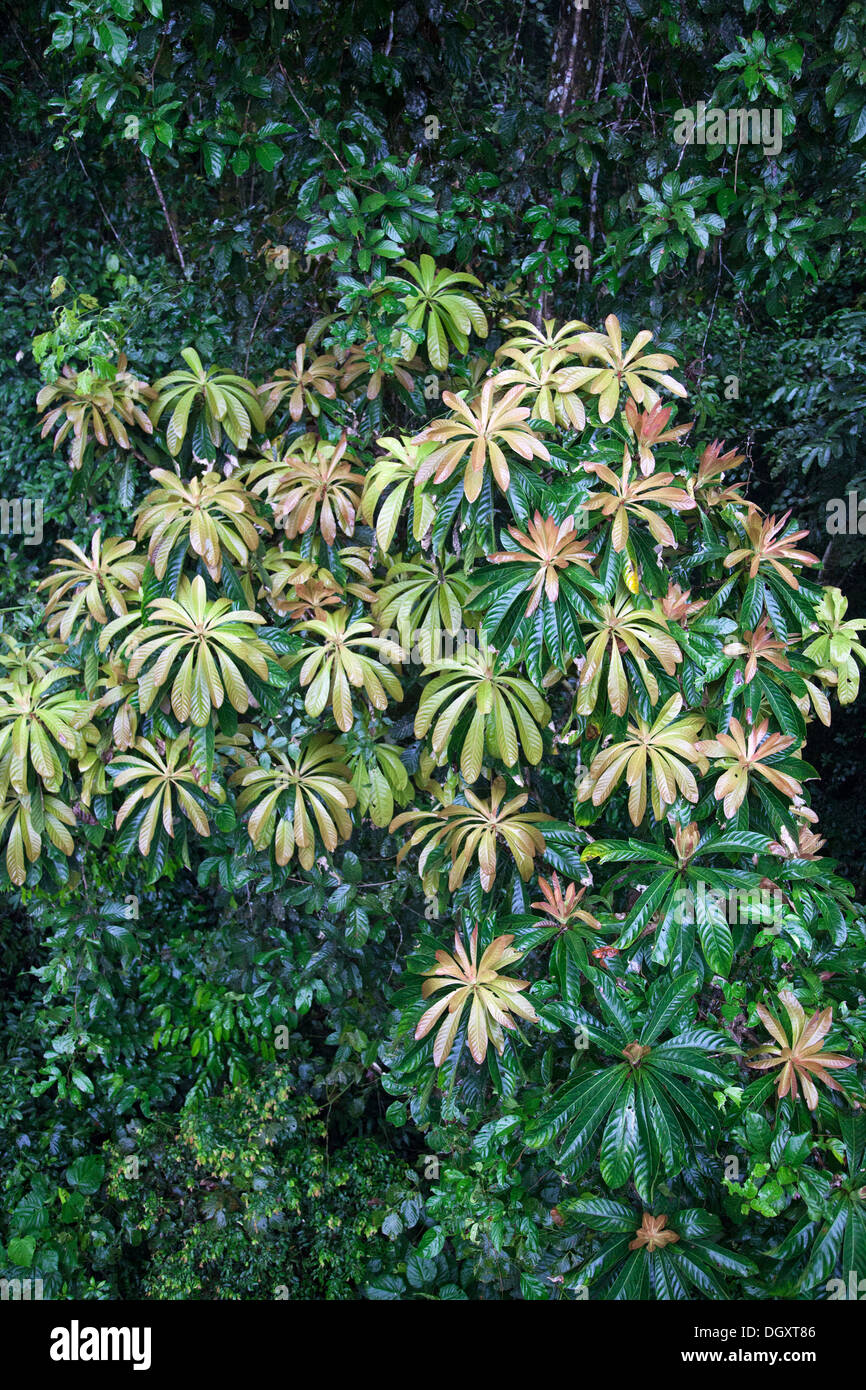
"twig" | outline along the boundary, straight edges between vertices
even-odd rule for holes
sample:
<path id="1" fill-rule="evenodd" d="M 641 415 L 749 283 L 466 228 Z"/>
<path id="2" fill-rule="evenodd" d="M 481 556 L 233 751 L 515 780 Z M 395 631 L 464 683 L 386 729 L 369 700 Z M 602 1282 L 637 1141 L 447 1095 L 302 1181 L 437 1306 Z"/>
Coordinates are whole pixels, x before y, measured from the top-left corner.
<path id="1" fill-rule="evenodd" d="M 634 49 L 643 78 L 644 92 L 644 98 L 641 104 L 642 113 L 647 114 L 647 101 L 649 106 L 648 112 L 654 138 L 656 134 L 656 125 L 652 102 L 649 99 L 648 75 L 641 51 L 630 25 L 630 21 L 626 18 L 626 21 Z"/>
<path id="2" fill-rule="evenodd" d="M 271 292 L 271 287 L 269 286 L 264 295 L 255 317 L 249 337 L 245 359 L 244 370 L 244 376 L 248 376 L 248 367 L 251 348 L 257 326 L 260 318 Z"/>
<path id="3" fill-rule="evenodd" d="M 165 198 L 150 158 L 142 151 L 142 155 L 155 188 L 177 257 L 185 276 L 189 274 L 175 226 L 170 214 Z"/>
<path id="4" fill-rule="evenodd" d="M 77 159 L 86 179 L 92 188 L 95 199 L 104 219 L 118 242 L 128 256 L 132 259 L 132 253 L 116 229 L 103 204 L 96 186 L 82 158 L 76 138 L 72 137 L 72 145 Z"/>
<path id="5" fill-rule="evenodd" d="M 723 265 L 721 242 L 719 241 L 718 245 L 719 265 L 719 269 L 716 288 L 711 308 L 711 312 L 708 321 L 701 348 L 701 366 L 702 374 L 705 358 L 705 351 L 708 337 L 715 313 L 716 304 L 719 294 Z"/>
<path id="6" fill-rule="evenodd" d="M 307 122 L 313 135 L 326 147 L 336 161 L 343 173 L 347 173 L 347 168 L 337 153 L 320 132 L 320 123 L 311 116 L 295 92 L 288 75 L 282 63 L 278 67 L 286 80 L 289 94 L 299 107 Z"/>
<path id="7" fill-rule="evenodd" d="M 509 72 L 513 69 L 516 53 L 521 31 L 526 8 L 526 0 L 523 0 L 523 3 L 518 21 L 508 67 Z"/>
<path id="8" fill-rule="evenodd" d="M 835 542 L 836 536 L 831 536 L 821 558 L 821 566 L 819 572 L 819 579 L 823 584 Z"/>

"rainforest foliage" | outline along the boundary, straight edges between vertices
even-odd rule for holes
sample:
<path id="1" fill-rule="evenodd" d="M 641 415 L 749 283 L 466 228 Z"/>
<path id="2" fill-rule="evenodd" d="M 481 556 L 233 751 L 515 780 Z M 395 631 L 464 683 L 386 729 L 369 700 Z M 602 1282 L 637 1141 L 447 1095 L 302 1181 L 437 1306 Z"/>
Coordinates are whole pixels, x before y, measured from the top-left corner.
<path id="1" fill-rule="evenodd" d="M 866 79 L 863 4 L 716 3 L 336 4 L 78 0 L 9 6 L 0 88 L 10 134 L 2 169 L 3 368 L 0 664 L 1 1278 L 41 1280 L 47 1297 L 106 1299 L 828 1299 L 866 1268 L 865 839 L 851 816 L 863 767 L 859 682 L 866 649 L 857 488 L 862 487 Z M 742 120 L 732 141 L 675 137 L 698 107 L 774 115 L 772 145 Z"/>

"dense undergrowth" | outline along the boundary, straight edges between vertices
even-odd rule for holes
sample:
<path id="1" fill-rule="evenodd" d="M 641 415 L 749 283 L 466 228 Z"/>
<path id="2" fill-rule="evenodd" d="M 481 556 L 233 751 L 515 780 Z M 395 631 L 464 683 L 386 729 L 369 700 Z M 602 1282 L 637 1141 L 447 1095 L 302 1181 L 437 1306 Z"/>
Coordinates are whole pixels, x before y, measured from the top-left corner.
<path id="1" fill-rule="evenodd" d="M 227 14 L 125 1 L 16 15 L 2 80 L 15 146 L 4 172 L 1 463 L 5 500 L 40 500 L 39 527 L 4 517 L 0 664 L 3 1058 L 0 1074 L 1 1276 L 34 1280 L 50 1298 L 837 1298 L 864 1262 L 864 854 L 855 806 L 862 764 L 860 536 L 827 533 L 827 504 L 861 483 L 862 7 L 822 5 L 809 25 L 785 5 L 612 6 L 583 20 L 589 70 L 560 85 L 572 14 L 553 6 L 448 8 L 230 6 Z M 674 145 L 672 111 L 699 99 L 782 110 L 783 151 Z"/>

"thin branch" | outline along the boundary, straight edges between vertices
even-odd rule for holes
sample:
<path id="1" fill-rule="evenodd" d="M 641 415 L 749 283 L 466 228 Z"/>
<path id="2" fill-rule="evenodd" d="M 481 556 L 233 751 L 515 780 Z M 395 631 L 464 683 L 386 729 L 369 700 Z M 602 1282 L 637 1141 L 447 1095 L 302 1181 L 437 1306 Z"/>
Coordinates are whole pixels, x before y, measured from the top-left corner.
<path id="1" fill-rule="evenodd" d="M 291 80 L 282 63 L 279 63 L 279 69 L 285 78 L 289 93 L 300 109 L 306 119 L 312 133 L 329 151 L 343 172 L 347 173 L 347 168 L 337 153 L 320 132 L 320 123 L 312 117 L 303 104 L 291 84 Z"/>
<path id="2" fill-rule="evenodd" d="M 509 75 L 513 68 L 525 13 L 526 7 L 526 0 L 523 0 L 523 3 L 518 21 L 508 67 Z"/>
<path id="3" fill-rule="evenodd" d="M 72 146 L 81 169 L 92 189 L 95 199 L 103 217 L 115 238 L 128 256 L 132 259 L 132 253 L 115 227 L 100 197 L 97 187 L 84 162 L 80 152 L 77 140 L 72 136 Z"/>
<path id="4" fill-rule="evenodd" d="M 245 359 L 244 368 L 244 376 L 248 377 L 248 368 L 251 349 L 258 323 L 271 292 L 270 285 L 263 296 L 263 297 L 253 323 L 249 337 Z"/>
<path id="5" fill-rule="evenodd" d="M 171 216 L 162 190 L 150 158 L 142 151 L 143 157 L 158 197 L 176 254 L 184 274 L 187 278 L 189 273 L 174 223 Z"/>
<path id="6" fill-rule="evenodd" d="M 823 583 L 828 569 L 836 538 L 834 534 L 830 539 L 825 549 L 821 558 L 821 564 L 819 572 L 819 582 Z"/>

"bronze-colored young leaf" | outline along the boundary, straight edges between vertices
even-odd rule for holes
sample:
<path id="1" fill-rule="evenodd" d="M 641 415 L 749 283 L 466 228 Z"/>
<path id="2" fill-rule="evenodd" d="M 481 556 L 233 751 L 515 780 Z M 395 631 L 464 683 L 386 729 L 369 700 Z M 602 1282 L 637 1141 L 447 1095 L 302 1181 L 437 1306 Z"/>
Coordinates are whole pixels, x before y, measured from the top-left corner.
<path id="1" fill-rule="evenodd" d="M 492 564 L 519 564 L 527 567 L 529 574 L 526 616 L 532 616 L 545 596 L 553 605 L 558 600 L 560 587 L 560 572 L 574 565 L 591 572 L 590 562 L 595 553 L 587 550 L 589 542 L 578 539 L 573 516 L 569 515 L 559 524 L 551 518 L 543 518 L 537 510 L 524 531 L 515 526 L 509 526 L 508 531 L 513 543 L 513 548 L 490 555 L 489 559 Z"/>
<path id="2" fill-rule="evenodd" d="M 149 436 L 153 431 L 151 420 L 142 408 L 146 401 L 155 399 L 156 391 L 129 372 L 125 355 L 120 353 L 113 375 L 100 376 L 90 367 L 77 372 L 65 365 L 59 378 L 41 388 L 37 397 L 37 409 L 44 410 L 42 433 L 43 438 L 59 423 L 52 447 L 55 451 L 72 431 L 71 465 L 76 470 L 81 467 L 90 435 L 104 448 L 113 442 L 123 449 L 132 448 L 126 427 L 137 427 Z"/>
<path id="3" fill-rule="evenodd" d="M 291 665 L 300 664 L 300 684 L 306 687 L 305 708 L 310 717 L 318 718 L 329 705 L 339 728 L 345 733 L 351 728 L 355 717 L 351 693 L 352 689 L 363 689 L 373 706 L 379 710 L 386 710 L 389 696 L 396 701 L 402 699 L 402 687 L 396 675 L 385 663 L 398 666 L 406 657 L 400 644 L 376 635 L 373 624 L 365 621 L 350 621 L 350 612 L 346 607 L 319 618 L 299 623 L 293 629 L 310 638 L 291 660 Z"/>
<path id="4" fill-rule="evenodd" d="M 714 792 L 716 800 L 722 801 L 726 818 L 733 817 L 746 798 L 752 774 L 758 773 L 777 790 L 790 799 L 802 791 L 801 783 L 792 776 L 769 764 L 768 759 L 790 747 L 794 741 L 792 737 L 770 732 L 768 719 L 746 733 L 737 718 L 731 718 L 728 732 L 718 734 L 714 739 L 700 740 L 695 746 L 699 753 L 713 760 L 716 765 L 726 769 L 716 782 Z"/>
<path id="5" fill-rule="evenodd" d="M 672 407 L 663 407 L 659 402 L 647 410 L 640 410 L 631 397 L 626 403 L 625 412 L 626 421 L 635 438 L 638 448 L 639 468 L 644 477 L 649 476 L 655 469 L 655 456 L 653 450 L 658 444 L 679 441 L 692 429 L 694 422 L 666 428 L 672 413 Z"/>
<path id="6" fill-rule="evenodd" d="M 809 566 L 820 564 L 815 554 L 797 549 L 794 543 L 808 535 L 808 530 L 786 532 L 786 525 L 791 511 L 785 513 L 778 522 L 774 516 L 764 518 L 756 509 L 742 523 L 748 545 L 732 550 L 724 559 L 724 567 L 729 568 L 748 562 L 748 572 L 750 579 L 754 579 L 762 570 L 762 566 L 768 566 L 788 585 L 795 590 L 799 590 L 799 581 L 790 567 L 791 562 Z"/>
<path id="7" fill-rule="evenodd" d="M 478 857 L 481 886 L 488 893 L 496 879 L 497 841 L 503 841 L 514 858 L 521 877 L 525 881 L 531 877 L 535 856 L 544 852 L 544 838 L 537 825 L 552 818 L 543 813 L 523 811 L 529 796 L 524 791 L 504 801 L 506 787 L 503 778 L 495 778 L 488 799 L 484 800 L 467 788 L 464 793 L 465 803 L 456 801 L 432 811 L 414 809 L 397 816 L 388 828 L 391 834 L 402 826 L 416 823 L 418 827 L 398 851 L 396 863 L 400 863 L 415 845 L 426 841 L 419 860 L 419 872 L 423 878 L 430 854 L 441 845 L 450 854 L 452 863 L 448 883 L 451 893 L 461 885 L 474 858 Z"/>
<path id="8" fill-rule="evenodd" d="M 428 665 L 421 675 L 435 677 L 423 687 L 414 724 L 415 735 L 422 739 L 432 727 L 431 743 L 435 755 L 445 754 L 461 716 L 472 711 L 472 716 L 464 736 L 460 756 L 461 775 L 470 785 L 479 778 L 486 750 L 510 767 L 516 765 L 521 750 L 530 764 L 539 764 L 544 751 L 540 727 L 550 719 L 550 709 L 531 682 L 511 672 L 508 663 L 489 650 L 463 647 L 451 658 L 443 658 Z"/>
<path id="9" fill-rule="evenodd" d="M 369 562 L 369 552 L 356 547 L 342 547 L 339 552 L 339 565 L 353 577 L 338 581 L 331 570 L 297 551 L 270 547 L 261 558 L 261 566 L 268 580 L 258 588 L 258 598 L 265 598 L 277 614 L 299 621 L 311 616 L 322 616 L 310 608 L 330 609 L 347 603 L 350 597 L 368 605 L 375 604 L 380 579 L 374 575 Z M 249 591 L 252 598 L 253 586 L 250 581 Z"/>
<path id="10" fill-rule="evenodd" d="M 172 458 L 179 454 L 187 433 L 191 414 L 201 414 L 203 424 L 214 447 L 219 448 L 225 435 L 238 450 L 245 450 L 253 431 L 264 432 L 266 424 L 255 386 L 246 379 L 219 367 L 205 368 L 197 352 L 190 346 L 180 352 L 189 369 L 173 371 L 155 383 L 156 398 L 149 409 L 150 420 L 155 426 L 167 410 L 171 410 L 166 432 L 166 443 Z"/>
<path id="11" fill-rule="evenodd" d="M 547 462 L 550 456 L 546 447 L 526 423 L 531 413 L 529 407 L 520 404 L 526 392 L 522 386 L 511 387 L 498 401 L 493 397 L 498 385 L 496 377 L 485 382 L 480 395 L 470 403 L 448 391 L 443 392 L 443 401 L 452 411 L 451 418 L 434 422 L 414 438 L 413 443 L 437 442 L 437 447 L 420 461 L 415 474 L 415 486 L 420 487 L 431 478 L 435 484 L 446 481 L 464 460 L 463 485 L 464 493 L 469 503 L 478 499 L 488 466 L 499 489 L 506 493 L 511 480 L 505 450 L 510 450 L 526 461 L 537 458 Z"/>
<path id="12" fill-rule="evenodd" d="M 575 931 L 591 939 L 602 928 L 597 916 L 580 906 L 587 890 L 587 884 L 578 889 L 570 882 L 563 893 L 557 873 L 553 872 L 551 882 L 540 876 L 538 882 L 542 897 L 531 904 L 533 910 L 543 914 L 543 924 L 555 925 L 560 932 Z"/>
<path id="13" fill-rule="evenodd" d="M 833 1008 L 816 1011 L 807 1019 L 802 1006 L 792 990 L 785 988 L 779 992 L 779 998 L 787 1013 L 790 1026 L 790 1038 L 777 1017 L 762 1005 L 756 1005 L 756 1011 L 775 1042 L 754 1049 L 748 1062 L 749 1067 L 761 1070 L 780 1068 L 777 1089 L 779 1100 L 790 1094 L 792 1101 L 798 1098 L 798 1081 L 808 1108 L 813 1111 L 817 1108 L 819 1096 L 814 1083 L 817 1079 L 832 1090 L 841 1090 L 840 1085 L 829 1074 L 829 1070 L 844 1069 L 854 1065 L 854 1059 L 823 1050 L 823 1040 L 832 1026 Z"/>
<path id="14" fill-rule="evenodd" d="M 743 679 L 744 686 L 748 686 L 757 674 L 759 662 L 765 662 L 778 671 L 791 671 L 791 666 L 785 655 L 786 644 L 778 640 L 769 626 L 768 620 L 765 615 L 754 630 L 744 632 L 742 641 L 736 639 L 726 643 L 723 649 L 726 655 L 746 657 Z"/>
<path id="15" fill-rule="evenodd" d="M 148 557 L 158 579 L 163 577 L 172 551 L 184 538 L 194 554 L 201 558 L 212 578 L 216 581 L 221 577 L 223 549 L 240 567 L 247 565 L 250 553 L 258 548 L 260 539 L 257 527 L 269 533 L 271 527 L 257 516 L 251 498 L 236 477 L 223 478 L 212 471 L 186 481 L 168 470 L 153 469 L 150 476 L 161 486 L 147 495 L 138 512 L 134 530 L 135 537 L 149 538 Z"/>
<path id="16" fill-rule="evenodd" d="M 691 714 L 679 719 L 683 704 L 682 696 L 674 695 L 667 701 L 651 724 L 638 716 L 635 723 L 629 724 L 626 737 L 603 748 L 593 759 L 587 775 L 579 785 L 577 798 L 581 801 L 591 799 L 597 807 L 610 798 L 624 776 L 629 787 L 628 811 L 632 823 L 637 826 L 642 822 L 646 811 L 648 776 L 651 783 L 651 803 L 656 820 L 661 820 L 667 809 L 681 796 L 691 803 L 698 802 L 698 785 L 689 763 L 698 764 L 702 772 L 709 768 L 695 741 L 704 723 L 702 714 Z"/>
<path id="17" fill-rule="evenodd" d="M 333 354 L 311 355 L 311 360 L 307 362 L 308 347 L 303 343 L 297 345 L 292 367 L 276 369 L 273 379 L 263 384 L 259 389 L 258 393 L 263 402 L 263 413 L 266 421 L 274 414 L 285 396 L 289 394 L 289 414 L 293 422 L 300 421 L 306 408 L 314 419 L 322 412 L 319 397 L 334 399 L 336 395 L 337 364 Z"/>
<path id="18" fill-rule="evenodd" d="M 144 738 L 137 739 L 132 749 L 115 757 L 109 767 L 117 788 L 133 788 L 125 798 L 116 815 L 115 825 L 119 830 L 136 808 L 147 807 L 139 828 L 138 845 L 141 855 L 147 854 L 160 823 L 169 837 L 174 838 L 176 812 L 182 813 L 202 837 L 209 838 L 210 828 L 207 813 L 193 791 L 211 796 L 218 802 L 225 801 L 225 792 L 219 785 L 203 786 L 200 770 L 193 760 L 190 748 L 190 730 L 184 730 L 177 738 L 169 740 L 164 747 Z"/>
<path id="19" fill-rule="evenodd" d="M 416 1028 L 415 1037 L 420 1039 L 427 1035 L 440 1018 L 445 1015 L 434 1042 L 433 1059 L 437 1068 L 448 1057 L 454 1045 L 465 1010 L 469 1005 L 467 1040 L 472 1057 L 479 1066 L 485 1060 L 489 1042 L 501 1055 L 505 1045 L 504 1030 L 515 1030 L 513 1014 L 531 1022 L 538 1022 L 538 1016 L 521 992 L 529 988 L 529 982 L 514 980 L 502 974 L 505 968 L 521 959 L 523 953 L 512 948 L 513 935 L 496 936 L 478 961 L 478 927 L 473 930 L 469 954 L 455 931 L 453 954 L 442 950 L 436 952 L 437 965 L 424 973 L 427 977 L 422 992 L 425 999 L 442 990 L 448 991 L 425 1012 Z"/>
<path id="20" fill-rule="evenodd" d="M 619 478 L 605 463 L 584 462 L 583 467 L 609 485 L 610 491 L 595 493 L 582 504 L 586 510 L 600 509 L 604 517 L 612 519 L 611 538 L 614 550 L 621 553 L 628 545 L 630 518 L 639 518 L 645 522 L 655 541 L 662 546 L 674 546 L 675 534 L 658 509 L 666 508 L 677 512 L 694 508 L 696 503 L 684 489 L 671 486 L 675 476 L 670 473 L 658 473 L 647 477 L 631 478 L 631 454 L 625 448 L 622 468 Z"/>
<path id="21" fill-rule="evenodd" d="M 680 1236 L 672 1229 L 666 1228 L 667 1216 L 663 1214 L 656 1217 L 648 1212 L 643 1212 L 641 1226 L 637 1229 L 634 1240 L 630 1241 L 628 1247 L 631 1252 L 645 1248 L 649 1254 L 658 1249 L 664 1249 L 667 1245 L 679 1242 Z"/>
<path id="22" fill-rule="evenodd" d="M 274 513 L 276 525 L 285 530 L 286 537 L 293 539 L 317 526 L 328 546 L 335 544 L 338 528 L 351 537 L 360 507 L 364 475 L 351 467 L 358 462 L 356 455 L 349 450 L 346 433 L 335 445 L 309 432 L 292 442 L 287 453 L 281 454 L 278 449 L 247 470 L 247 481 L 253 493 L 265 493 Z"/>
<path id="23" fill-rule="evenodd" d="M 424 370 L 424 363 L 418 355 L 407 359 L 402 355 L 406 345 L 401 333 L 395 342 L 383 345 L 374 338 L 350 346 L 342 359 L 339 385 L 342 392 L 350 391 L 356 382 L 360 383 L 366 378 L 365 396 L 368 401 L 377 400 L 385 382 L 392 379 L 411 394 L 415 384 L 413 376 Z"/>
<path id="24" fill-rule="evenodd" d="M 290 861 L 296 849 L 302 867 L 308 870 L 313 867 L 316 855 L 316 829 L 325 852 L 333 853 L 339 842 L 351 838 L 352 824 L 349 810 L 356 802 L 356 793 L 349 781 L 351 772 L 343 745 L 327 733 L 312 736 L 296 753 L 271 748 L 260 763 L 245 764 L 232 775 L 230 783 L 240 788 L 237 804 L 239 814 L 250 812 L 247 822 L 247 832 L 256 850 L 262 850 L 273 844 L 276 861 L 281 867 Z"/>
<path id="25" fill-rule="evenodd" d="M 140 712 L 146 714 L 171 679 L 170 700 L 176 719 L 202 727 L 210 722 L 212 708 L 220 708 L 226 698 L 235 710 L 245 713 L 253 697 L 243 674 L 246 667 L 262 681 L 268 681 L 267 658 L 275 656 L 270 646 L 255 635 L 254 627 L 264 621 L 255 611 L 233 609 L 229 598 L 208 601 L 204 581 L 200 575 L 192 581 L 182 578 L 176 599 L 160 598 L 150 606 L 147 625 L 129 633 L 120 651 L 128 657 L 128 678 L 138 682 Z"/>
<path id="26" fill-rule="evenodd" d="M 725 473 L 745 461 L 746 456 L 733 449 L 723 453 L 724 442 L 716 439 L 701 452 L 697 476 L 688 480 L 686 484 L 687 489 L 706 511 L 730 505 L 750 512 L 758 510 L 757 505 L 744 497 L 741 491 L 742 484 L 722 485 Z"/>
<path id="27" fill-rule="evenodd" d="M 145 567 L 144 557 L 135 554 L 135 542 L 114 537 L 102 541 L 100 528 L 92 535 L 89 555 L 73 541 L 62 539 L 58 543 L 72 554 L 72 559 L 60 558 L 50 561 L 51 568 L 57 571 L 41 581 L 36 589 L 49 591 L 45 611 L 47 632 L 60 637 L 63 642 L 70 642 L 80 618 L 77 637 L 94 622 L 103 625 L 108 622 L 108 609 L 118 616 L 126 615 L 128 598 L 138 590 Z"/>

